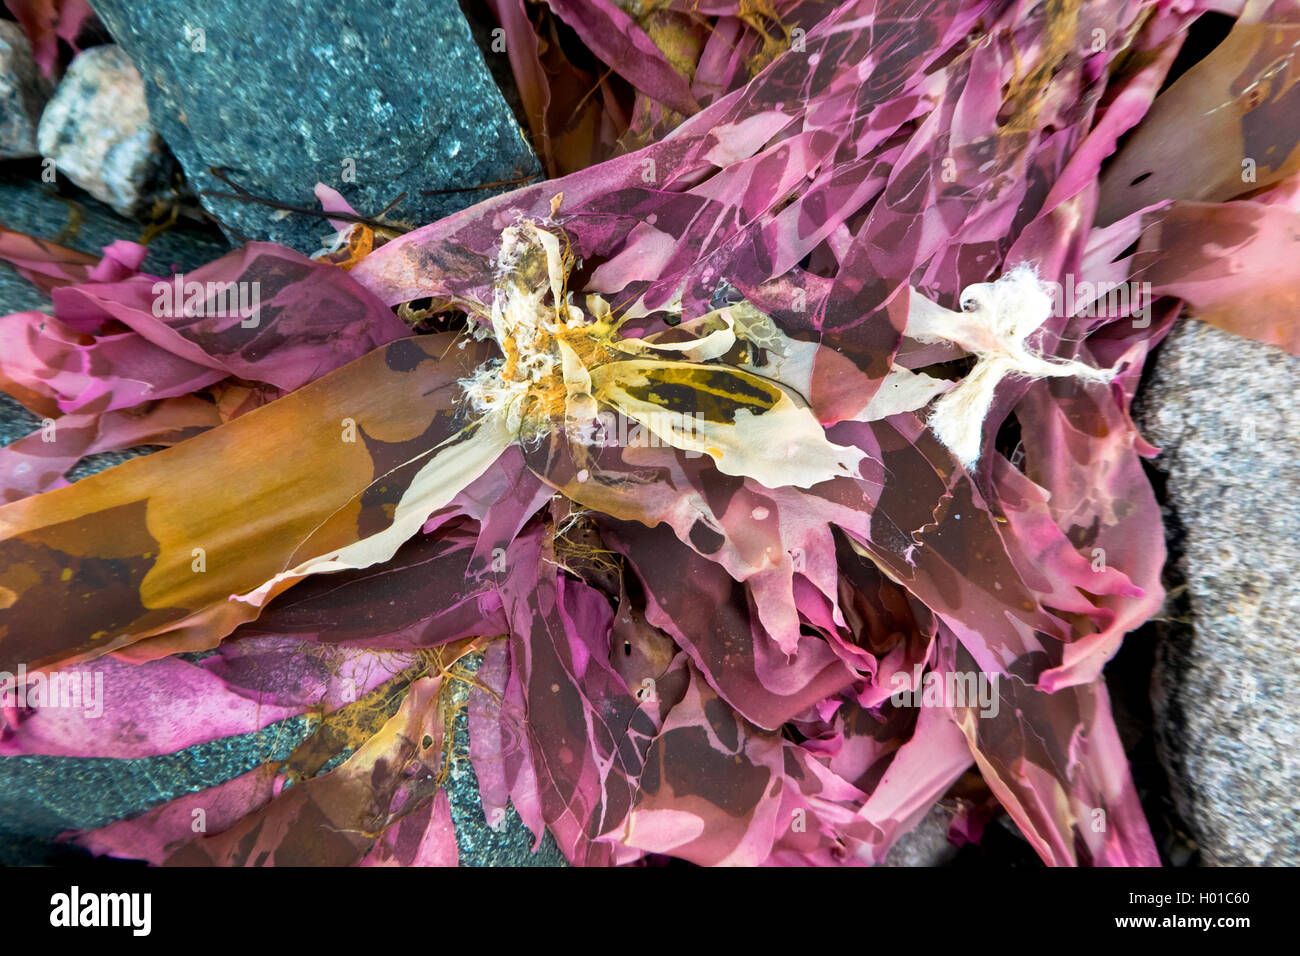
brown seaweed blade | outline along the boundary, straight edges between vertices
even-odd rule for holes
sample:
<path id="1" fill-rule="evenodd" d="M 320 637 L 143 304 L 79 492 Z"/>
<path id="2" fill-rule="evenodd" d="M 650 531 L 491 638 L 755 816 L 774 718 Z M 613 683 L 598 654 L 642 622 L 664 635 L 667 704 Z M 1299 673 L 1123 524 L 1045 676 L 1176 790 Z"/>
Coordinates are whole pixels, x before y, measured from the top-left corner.
<path id="1" fill-rule="evenodd" d="M 450 334 L 395 341 L 269 405 L 172 448 L 127 463 L 73 485 L 0 508 L 0 669 L 90 658 L 152 637 L 161 653 L 212 646 L 241 622 L 255 618 L 266 599 L 293 583 L 294 577 L 276 582 L 259 598 L 236 600 L 307 560 L 331 554 L 390 528 L 398 504 L 434 448 L 446 441 L 464 446 L 474 440 L 457 417 L 458 379 L 482 358 L 479 348 L 456 349 Z"/>

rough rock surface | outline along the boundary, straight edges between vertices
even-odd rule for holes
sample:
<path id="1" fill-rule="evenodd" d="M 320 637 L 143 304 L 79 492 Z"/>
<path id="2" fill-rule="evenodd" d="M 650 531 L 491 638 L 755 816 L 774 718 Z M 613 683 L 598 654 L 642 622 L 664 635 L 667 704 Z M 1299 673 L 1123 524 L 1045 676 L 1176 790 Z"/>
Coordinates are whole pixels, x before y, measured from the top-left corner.
<path id="1" fill-rule="evenodd" d="M 54 843 L 64 830 L 98 827 L 191 792 L 210 787 L 248 771 L 269 760 L 285 759 L 309 730 L 306 719 L 296 718 L 276 723 L 256 733 L 224 738 L 167 755 L 131 760 L 40 756 L 0 758 L 0 865 L 27 865 L 60 861 L 80 851 Z"/>
<path id="2" fill-rule="evenodd" d="M 458 681 L 452 692 L 452 700 L 458 708 L 455 720 L 452 759 L 446 786 L 450 801 L 461 866 L 566 866 L 566 860 L 548 831 L 535 850 L 533 836 L 512 807 L 508 807 L 506 816 L 491 826 L 484 814 L 476 775 L 469 757 L 469 725 L 466 705 L 470 685 Z M 476 670 L 479 662 L 471 659 L 469 666 Z"/>
<path id="3" fill-rule="evenodd" d="M 17 230 L 89 253 L 99 253 L 103 247 L 118 239 L 139 237 L 139 224 L 125 220 L 97 202 L 62 199 L 47 188 L 28 181 L 0 181 L 0 223 Z M 224 254 L 229 249 L 219 233 L 184 227 L 163 232 L 151 242 L 143 270 L 155 274 L 168 274 L 174 267 L 185 272 Z M 27 310 L 49 310 L 49 299 L 5 264 L 0 263 L 0 315 Z M 34 431 L 40 421 L 9 397 L 0 393 L 0 447 Z M 109 452 L 87 457 L 70 473 L 74 479 L 110 467 L 144 452 L 148 450 Z"/>
<path id="4" fill-rule="evenodd" d="M 258 197 L 314 208 L 313 186 L 319 181 L 339 189 L 360 214 L 375 215 L 400 196 L 388 218 L 419 226 L 493 194 L 473 187 L 530 176 L 540 169 L 499 89 L 492 80 L 455 0 L 327 0 L 305 6 L 273 0 L 164 0 L 144 4 L 123 0 L 98 0 L 95 10 L 144 75 L 153 118 L 196 190 L 232 191 L 209 173 L 210 166 L 224 169 L 232 180 Z M 322 221 L 249 202 L 218 199 L 200 196 L 231 236 L 275 240 L 310 254 L 330 230 Z"/>
<path id="5" fill-rule="evenodd" d="M 99 254 L 105 246 L 118 239 L 139 239 L 142 230 L 140 224 L 122 218 L 94 200 L 61 198 L 44 185 L 31 181 L 0 178 L 0 223 L 10 228 L 92 254 Z M 189 271 L 226 253 L 230 247 L 215 229 L 203 229 L 184 223 L 156 236 L 149 244 L 149 254 L 143 265 L 144 272 L 165 276 L 173 269 Z M 48 299 L 4 263 L 0 263 L 0 314 L 29 309 L 48 308 Z"/>
<path id="6" fill-rule="evenodd" d="M 949 842 L 947 835 L 952 815 L 939 805 L 929 811 L 916 827 L 901 836 L 891 848 L 884 861 L 884 865 L 895 867 L 934 867 L 948 865 L 957 855 L 958 847 Z"/>
<path id="7" fill-rule="evenodd" d="M 22 30 L 14 22 L 0 20 L 0 160 L 37 156 L 36 129 L 44 104 L 50 93 L 49 84 L 41 74 L 34 60 L 30 44 Z"/>
<path id="8" fill-rule="evenodd" d="M 141 78 L 126 54 L 118 46 L 108 45 L 84 50 L 73 61 L 41 116 L 36 143 L 42 156 L 54 160 L 57 169 L 78 185 L 125 216 L 137 215 L 148 202 L 153 192 L 165 184 L 172 164 L 151 121 Z"/>
<path id="9" fill-rule="evenodd" d="M 1170 777 L 1175 803 L 1197 838 L 1203 865 L 1300 865 L 1300 673 L 1300 498 L 1300 415 L 1294 396 L 1300 358 L 1191 320 L 1180 320 L 1157 354 L 1140 398 L 1137 420 L 1146 437 L 1164 450 L 1153 464 L 1163 496 L 1171 552 L 1166 581 L 1173 593 L 1165 611 L 1152 686 L 1159 753 Z"/>

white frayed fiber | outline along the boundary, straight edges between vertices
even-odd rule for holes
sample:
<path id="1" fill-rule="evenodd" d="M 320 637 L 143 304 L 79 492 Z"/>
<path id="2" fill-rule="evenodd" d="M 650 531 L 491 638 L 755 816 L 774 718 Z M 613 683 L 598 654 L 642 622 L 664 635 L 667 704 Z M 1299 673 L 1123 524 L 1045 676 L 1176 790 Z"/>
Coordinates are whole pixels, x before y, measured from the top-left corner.
<path id="1" fill-rule="evenodd" d="M 1096 368 L 1075 360 L 1050 360 L 1026 347 L 1025 340 L 1051 317 L 1052 296 L 1031 265 L 1022 264 L 993 282 L 969 285 L 961 294 L 962 312 L 947 311 L 912 289 L 906 335 L 920 342 L 953 342 L 979 359 L 973 369 L 958 385 L 935 402 L 927 422 L 937 437 L 969 470 L 980 456 L 984 421 L 992 405 L 997 385 L 1006 377 L 1015 376 L 1036 380 L 1048 377 L 1074 377 L 1093 382 L 1109 382 L 1118 370 Z"/>

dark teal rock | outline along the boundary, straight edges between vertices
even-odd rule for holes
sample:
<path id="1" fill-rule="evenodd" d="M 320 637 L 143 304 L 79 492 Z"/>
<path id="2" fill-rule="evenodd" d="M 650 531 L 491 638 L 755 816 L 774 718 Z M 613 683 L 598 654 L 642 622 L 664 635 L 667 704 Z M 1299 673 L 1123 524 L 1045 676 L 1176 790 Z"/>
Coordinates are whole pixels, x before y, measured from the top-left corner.
<path id="1" fill-rule="evenodd" d="M 255 196 L 316 208 L 312 190 L 318 181 L 337 188 L 361 215 L 375 215 L 396 200 L 388 217 L 419 226 L 500 191 L 472 188 L 538 174 L 539 164 L 487 67 L 455 0 L 329 0 L 291 5 L 278 0 L 97 0 L 95 9 L 113 36 L 133 59 L 146 84 L 152 121 L 182 165 L 194 190 L 232 191 L 208 171 L 215 166 Z M 323 220 L 282 214 L 264 204 L 200 197 L 232 238 L 270 239 L 310 253 L 331 230 Z"/>
<path id="2" fill-rule="evenodd" d="M 115 240 L 140 238 L 141 224 L 119 216 L 102 203 L 85 196 L 73 198 L 58 195 L 52 188 L 17 174 L 24 164 L 9 164 L 0 171 L 0 224 L 34 236 L 96 255 Z M 179 227 L 163 232 L 152 240 L 143 268 L 146 272 L 163 275 L 192 269 L 228 253 L 229 245 L 217 230 L 184 221 Z M 48 298 L 6 264 L 0 262 L 0 316 L 19 311 L 50 309 Z M 7 395 L 0 393 L 0 447 L 31 433 L 39 426 L 39 420 Z M 120 463 L 152 449 L 140 449 L 89 456 L 70 473 L 73 480 Z"/>
<path id="3" fill-rule="evenodd" d="M 491 827 L 484 814 L 476 775 L 469 757 L 469 726 L 466 706 L 470 685 L 459 681 L 452 689 L 452 698 L 457 704 L 451 764 L 445 785 L 450 801 L 461 866 L 566 866 L 566 861 L 550 833 L 546 832 L 540 846 L 533 852 L 534 838 L 512 806 L 507 808 L 506 817 Z M 467 669 L 477 670 L 480 659 L 470 658 Z"/>
<path id="4" fill-rule="evenodd" d="M 56 837 L 65 830 L 97 828 L 192 792 L 202 790 L 252 770 L 266 761 L 284 759 L 310 730 L 307 718 L 294 718 L 274 724 L 257 732 L 213 741 L 170 754 L 132 760 L 38 756 L 0 758 L 0 865 L 26 865 L 64 860 L 78 854 L 76 850 L 56 844 Z"/>
<path id="5" fill-rule="evenodd" d="M 41 168 L 34 164 L 14 163 L 0 165 L 0 225 L 98 256 L 104 247 L 119 239 L 140 239 L 142 224 L 119 216 L 105 205 L 84 195 L 62 196 L 37 180 Z M 220 232 L 203 224 L 182 220 L 177 227 L 160 233 L 149 244 L 149 254 L 143 266 L 144 272 L 167 276 L 173 269 L 188 271 L 225 254 L 232 248 Z M 48 299 L 6 264 L 0 262 L 0 315 L 18 311 L 49 308 Z"/>

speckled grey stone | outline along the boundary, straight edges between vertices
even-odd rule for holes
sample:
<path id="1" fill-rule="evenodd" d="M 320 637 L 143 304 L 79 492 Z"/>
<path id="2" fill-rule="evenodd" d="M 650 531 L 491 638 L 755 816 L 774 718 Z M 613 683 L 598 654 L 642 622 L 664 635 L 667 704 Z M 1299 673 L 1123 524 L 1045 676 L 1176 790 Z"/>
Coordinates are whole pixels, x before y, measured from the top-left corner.
<path id="1" fill-rule="evenodd" d="M 233 180 L 257 196 L 314 208 L 313 187 L 319 181 L 339 189 L 360 213 L 374 215 L 405 192 L 389 217 L 419 226 L 493 194 L 489 191 L 432 195 L 421 191 L 471 187 L 535 174 L 539 165 L 487 68 L 455 0 L 323 0 L 309 4 L 286 4 L 279 0 L 98 0 L 95 11 L 140 69 L 147 85 L 151 115 L 196 190 L 231 191 L 208 172 L 210 166 L 226 169 Z M 330 230 L 323 222 L 296 215 L 280 216 L 264 205 L 200 197 L 231 234 L 273 240 L 311 253 Z"/>
<path id="2" fill-rule="evenodd" d="M 1205 865 L 1300 865 L 1300 644 L 1300 419 L 1294 395 L 1300 360 L 1278 349 L 1232 335 L 1192 320 L 1180 320 L 1157 354 L 1140 399 L 1137 419 L 1147 438 L 1164 449 L 1154 465 L 1163 494 L 1170 548 L 1167 583 L 1174 587 L 1164 615 L 1152 686 L 1158 748 L 1171 780 L 1175 802 L 1197 838 Z"/>
<path id="3" fill-rule="evenodd" d="M 885 858 L 884 865 L 894 867 L 932 867 L 943 866 L 951 862 L 958 852 L 958 848 L 949 841 L 947 836 L 952 814 L 936 804 L 914 828 L 898 838 Z"/>
<path id="4" fill-rule="evenodd" d="M 174 164 L 152 124 L 141 78 L 128 56 L 114 44 L 87 49 L 75 57 L 41 116 L 37 131 L 37 145 L 42 157 L 53 160 L 59 172 L 122 215 L 131 216 L 147 211 L 156 191 L 169 184 Z"/>
<path id="5" fill-rule="evenodd" d="M 89 199 L 78 201 L 62 199 L 38 183 L 20 180 L 0 181 L 0 223 L 39 238 L 56 241 L 88 253 L 99 253 L 103 247 L 118 239 L 139 238 L 140 225 L 120 217 L 104 205 Z M 183 227 L 162 233 L 149 244 L 149 253 L 142 268 L 148 273 L 167 275 L 175 268 L 186 271 L 219 257 L 229 250 L 223 238 L 213 231 Z M 5 264 L 0 264 L 0 315 L 27 310 L 50 310 L 48 298 Z M 0 394 L 0 447 L 33 431 L 40 422 L 9 396 Z M 139 449 L 88 456 L 69 475 L 74 480 L 142 454 L 150 449 Z M 78 225 L 74 233 L 67 229 L 74 218 Z"/>
<path id="6" fill-rule="evenodd" d="M 38 290 L 20 276 L 6 264 L 0 264 L 0 315 L 6 315 L 13 312 L 37 310 L 50 311 L 49 300 Z"/>
<path id="7" fill-rule="evenodd" d="M 310 731 L 310 720 L 300 717 L 278 722 L 254 733 L 219 739 L 171 754 L 131 760 L 120 759 L 31 756 L 0 758 L 0 865 L 27 865 L 56 859 L 62 855 L 54 841 L 63 830 L 95 828 L 139 813 L 185 794 L 200 791 L 245 773 L 268 761 L 285 759 Z"/>
<path id="8" fill-rule="evenodd" d="M 37 156 L 36 137 L 36 126 L 45 102 L 50 94 L 51 85 L 40 72 L 34 60 L 30 44 L 22 30 L 13 22 L 0 19 L 0 160 Z"/>
<path id="9" fill-rule="evenodd" d="M 119 239 L 138 240 L 141 236 L 141 225 L 118 215 L 102 203 L 83 196 L 79 199 L 62 198 L 41 183 L 19 178 L 0 176 L 0 223 L 10 228 L 92 254 L 100 254 L 105 246 Z M 156 236 L 149 244 L 143 271 L 157 275 L 168 275 L 172 270 L 187 271 L 218 258 L 230 250 L 230 244 L 214 229 L 205 229 L 182 219 L 181 224 Z M 6 264 L 0 262 L 0 314 L 29 309 L 48 309 L 48 299 Z"/>
<path id="10" fill-rule="evenodd" d="M 457 840 L 460 866 L 566 866 L 566 860 L 548 831 L 537 850 L 533 851 L 533 837 L 512 806 L 508 807 L 504 818 L 491 827 L 484 814 L 476 775 L 469 757 L 469 727 L 466 703 L 471 686 L 463 681 L 453 684 L 451 698 L 458 709 L 454 725 L 454 740 L 449 774 L 446 783 Z M 461 663 L 468 670 L 476 670 L 481 658 L 472 657 Z"/>
<path id="11" fill-rule="evenodd" d="M 4 393 L 0 393 L 0 448 L 34 431 L 39 425 L 40 420 L 15 400 Z"/>

